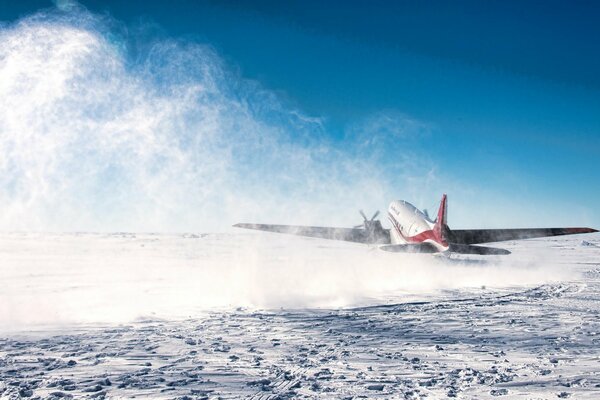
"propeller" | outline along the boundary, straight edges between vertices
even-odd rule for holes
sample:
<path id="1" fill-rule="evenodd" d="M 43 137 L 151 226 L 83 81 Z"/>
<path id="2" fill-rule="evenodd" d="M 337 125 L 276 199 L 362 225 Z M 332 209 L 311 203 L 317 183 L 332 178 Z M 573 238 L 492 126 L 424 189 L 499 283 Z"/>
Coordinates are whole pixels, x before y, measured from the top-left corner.
<path id="1" fill-rule="evenodd" d="M 359 210 L 359 212 L 365 221 L 367 221 L 368 220 L 364 212 L 362 211 L 364 210 Z"/>
<path id="2" fill-rule="evenodd" d="M 370 223 L 374 222 L 375 218 L 380 214 L 380 211 L 379 210 L 375 212 L 371 219 L 368 219 L 363 210 L 359 210 L 360 215 L 362 216 L 364 221 L 362 224 L 354 226 L 354 229 L 357 229 L 363 227 L 363 228 L 367 228 L 369 224 Z"/>

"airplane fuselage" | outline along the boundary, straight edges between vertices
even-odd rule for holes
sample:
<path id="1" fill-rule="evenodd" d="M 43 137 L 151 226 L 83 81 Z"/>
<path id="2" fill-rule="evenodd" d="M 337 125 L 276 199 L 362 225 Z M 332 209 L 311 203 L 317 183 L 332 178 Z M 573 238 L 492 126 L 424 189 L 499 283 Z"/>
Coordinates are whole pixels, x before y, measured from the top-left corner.
<path id="1" fill-rule="evenodd" d="M 392 226 L 390 230 L 390 240 L 392 244 L 406 244 L 427 243 L 435 247 L 438 251 L 443 252 L 448 250 L 449 246 L 442 234 L 440 230 L 436 229 L 436 223 L 428 218 L 424 213 L 408 202 L 402 200 L 392 201 L 388 209 L 388 218 Z"/>

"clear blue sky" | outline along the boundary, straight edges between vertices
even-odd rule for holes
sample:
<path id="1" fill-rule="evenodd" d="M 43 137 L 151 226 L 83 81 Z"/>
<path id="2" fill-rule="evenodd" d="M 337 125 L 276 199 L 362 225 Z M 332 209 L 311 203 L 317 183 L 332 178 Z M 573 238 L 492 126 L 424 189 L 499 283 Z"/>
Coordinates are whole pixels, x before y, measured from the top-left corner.
<path id="1" fill-rule="evenodd" d="M 244 77 L 257 80 L 309 115 L 324 118 L 329 139 L 342 145 L 348 127 L 381 110 L 394 110 L 431 126 L 431 133 L 409 143 L 411 147 L 428 153 L 441 171 L 467 182 L 475 182 L 489 190 L 533 202 L 540 208 L 547 202 L 555 207 L 577 205 L 586 209 L 577 222 L 600 225 L 598 206 L 600 189 L 600 1 L 405 1 L 401 2 L 381 1 L 168 1 L 84 1 L 80 3 L 94 13 L 108 13 L 130 30 L 142 23 L 156 23 L 156 35 L 183 37 L 211 44 Z M 48 1 L 1 1 L 0 20 L 7 22 L 53 4 Z"/>

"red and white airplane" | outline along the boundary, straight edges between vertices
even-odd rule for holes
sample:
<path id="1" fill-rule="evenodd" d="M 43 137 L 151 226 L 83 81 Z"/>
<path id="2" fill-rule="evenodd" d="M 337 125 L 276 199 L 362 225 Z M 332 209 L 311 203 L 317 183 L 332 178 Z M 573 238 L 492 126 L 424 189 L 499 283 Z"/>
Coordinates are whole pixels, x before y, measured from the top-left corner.
<path id="1" fill-rule="evenodd" d="M 522 229 L 493 229 L 451 230 L 447 224 L 447 196 L 443 194 L 436 220 L 432 221 L 426 211 L 422 212 L 408 202 L 400 200 L 391 202 L 388 211 L 388 218 L 392 226 L 392 229 L 384 229 L 380 221 L 375 219 L 379 214 L 378 210 L 369 221 L 362 211 L 360 212 L 364 219 L 364 223 L 353 228 L 343 228 L 304 226 L 257 224 L 240 223 L 233 227 L 259 230 L 328 239 L 379 245 L 380 249 L 393 252 L 434 253 L 452 253 L 490 255 L 511 254 L 508 250 L 497 248 L 480 246 L 477 244 L 553 236 L 599 232 L 590 228 L 544 228 Z"/>

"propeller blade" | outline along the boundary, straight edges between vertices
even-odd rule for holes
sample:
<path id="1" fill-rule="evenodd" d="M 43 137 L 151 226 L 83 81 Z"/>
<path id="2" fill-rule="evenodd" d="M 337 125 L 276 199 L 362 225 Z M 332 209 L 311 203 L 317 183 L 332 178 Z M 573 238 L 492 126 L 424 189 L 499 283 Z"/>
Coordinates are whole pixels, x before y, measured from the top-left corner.
<path id="1" fill-rule="evenodd" d="M 355 229 L 364 228 L 364 224 L 359 224 L 361 225 L 357 225 L 352 228 Z"/>
<path id="2" fill-rule="evenodd" d="M 359 212 L 365 221 L 369 221 L 368 220 L 366 216 L 363 211 L 364 210 L 359 210 Z"/>
<path id="3" fill-rule="evenodd" d="M 374 221 L 376 217 L 381 213 L 379 212 L 381 211 L 377 210 L 371 219 L 371 221 Z"/>

